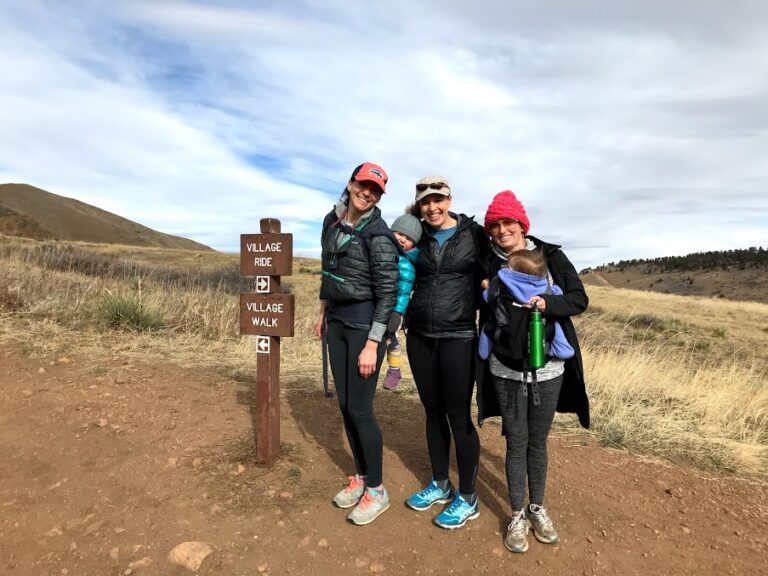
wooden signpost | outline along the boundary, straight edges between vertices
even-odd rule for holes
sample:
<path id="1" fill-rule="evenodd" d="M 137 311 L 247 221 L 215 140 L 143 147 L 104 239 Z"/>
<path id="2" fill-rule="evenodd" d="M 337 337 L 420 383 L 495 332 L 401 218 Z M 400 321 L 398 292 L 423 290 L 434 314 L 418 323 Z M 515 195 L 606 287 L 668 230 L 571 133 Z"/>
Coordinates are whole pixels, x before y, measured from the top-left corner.
<path id="1" fill-rule="evenodd" d="M 280 234 L 280 221 L 273 219 L 261 219 L 260 224 L 261 234 L 241 234 L 241 274 L 245 276 L 255 276 L 255 293 L 240 293 L 240 335 L 256 335 L 257 369 L 256 400 L 257 427 L 256 432 L 256 462 L 272 465 L 280 452 L 280 417 L 279 394 L 280 338 L 294 336 L 294 295 L 281 293 L 280 276 L 292 274 L 292 234 Z"/>

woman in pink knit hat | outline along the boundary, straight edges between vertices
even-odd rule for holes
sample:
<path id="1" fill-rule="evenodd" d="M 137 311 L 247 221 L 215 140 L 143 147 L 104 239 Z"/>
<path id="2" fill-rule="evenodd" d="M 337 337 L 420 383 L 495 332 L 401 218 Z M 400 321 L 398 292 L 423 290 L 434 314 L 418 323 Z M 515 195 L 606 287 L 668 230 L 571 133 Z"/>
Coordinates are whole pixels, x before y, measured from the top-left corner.
<path id="1" fill-rule="evenodd" d="M 536 539 L 546 544 L 558 544 L 559 536 L 543 505 L 547 471 L 547 440 L 555 411 L 576 413 L 582 426 L 589 428 L 589 406 L 585 388 L 582 359 L 576 334 L 571 318 L 587 309 L 588 299 L 582 283 L 573 265 L 557 245 L 546 243 L 528 234 L 531 224 L 524 207 L 512 191 L 506 190 L 496 194 L 487 209 L 484 225 L 492 244 L 487 266 L 490 277 L 494 278 L 515 251 L 535 251 L 545 259 L 549 287 L 557 285 L 563 291 L 547 290 L 543 294 L 531 296 L 527 304 L 536 306 L 550 326 L 559 323 L 566 339 L 576 354 L 565 360 L 548 356 L 543 367 L 529 371 L 526 364 L 521 365 L 500 358 L 492 352 L 486 361 L 480 360 L 477 383 L 478 421 L 481 426 L 484 418 L 501 415 L 503 424 L 502 432 L 506 437 L 506 474 L 513 516 L 503 542 L 511 552 L 522 553 L 528 549 L 527 537 L 529 528 L 533 529 Z M 528 485 L 529 505 L 524 507 L 526 480 Z M 481 312 L 481 325 L 485 325 L 488 309 Z"/>

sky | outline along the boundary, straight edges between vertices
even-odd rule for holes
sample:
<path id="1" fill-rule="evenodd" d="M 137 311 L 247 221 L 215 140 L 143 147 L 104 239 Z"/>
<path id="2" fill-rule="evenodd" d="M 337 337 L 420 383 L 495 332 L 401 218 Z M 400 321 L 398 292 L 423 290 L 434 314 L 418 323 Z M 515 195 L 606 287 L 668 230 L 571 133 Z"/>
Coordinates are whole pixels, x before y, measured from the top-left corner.
<path id="1" fill-rule="evenodd" d="M 578 269 L 619 260 L 768 245 L 768 3 L 761 1 L 552 0 L 539 2 L 490 0 L 283 1 L 1 0 L 0 11 L 0 183 L 21 182 L 92 204 L 163 232 L 187 237 L 222 251 L 238 252 L 240 233 L 258 233 L 260 218 L 280 218 L 283 232 L 293 233 L 294 254 L 319 257 L 319 227 L 357 165 L 367 160 L 382 164 L 391 178 L 379 206 L 389 223 L 414 199 L 414 183 L 422 176 L 439 173 L 452 185 L 453 210 L 483 220 L 489 201 L 499 190 L 512 189 L 527 209 L 534 236 L 560 245 Z"/>

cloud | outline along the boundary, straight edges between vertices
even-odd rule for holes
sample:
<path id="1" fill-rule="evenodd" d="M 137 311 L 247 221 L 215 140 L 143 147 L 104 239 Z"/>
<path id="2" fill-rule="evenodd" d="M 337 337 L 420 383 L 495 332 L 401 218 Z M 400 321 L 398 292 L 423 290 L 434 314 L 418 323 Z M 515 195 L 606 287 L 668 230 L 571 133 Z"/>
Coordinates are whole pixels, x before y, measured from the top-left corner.
<path id="1" fill-rule="evenodd" d="M 302 223 L 315 219 L 328 205 L 326 194 L 312 187 L 287 182 L 246 161 L 212 133 L 204 131 L 175 110 L 173 104 L 152 91 L 151 87 L 135 80 L 137 75 L 128 62 L 118 60 L 110 75 L 99 75 L 97 70 L 74 61 L 40 43 L 32 34 L 17 32 L 5 37 L 0 54 L 0 64 L 7 72 L 0 80 L 3 104 L 0 108 L 0 122 L 13 137 L 2 142 L 0 172 L 4 181 L 25 181 L 66 196 L 74 197 L 167 232 L 195 231 L 188 236 L 213 238 L 216 245 L 237 246 L 239 231 L 257 228 L 264 204 L 289 225 L 305 227 Z"/>
<path id="2" fill-rule="evenodd" d="M 677 2 L 669 6 L 642 2 L 555 2 L 534 6 L 521 2 L 370 2 L 363 17 L 340 0 L 259 5 L 243 2 L 26 3 L 0 7 L 0 21 L 9 32 L 0 41 L 0 122 L 12 137 L 0 142 L 0 179 L 23 181 L 84 200 L 167 232 L 180 233 L 222 249 L 237 250 L 237 234 L 257 231 L 259 217 L 278 217 L 294 236 L 298 254 L 316 251 L 318 225 L 356 164 L 366 160 L 380 162 L 392 178 L 380 208 L 391 221 L 413 197 L 413 182 L 426 173 L 444 173 L 455 191 L 454 208 L 481 218 L 494 192 L 511 187 L 529 209 L 535 235 L 560 243 L 579 267 L 615 259 L 734 247 L 768 243 L 768 223 L 754 216 L 766 210 L 768 94 L 767 40 L 762 32 L 768 9 L 758 2 Z M 729 225 L 711 226 L 717 215 Z"/>

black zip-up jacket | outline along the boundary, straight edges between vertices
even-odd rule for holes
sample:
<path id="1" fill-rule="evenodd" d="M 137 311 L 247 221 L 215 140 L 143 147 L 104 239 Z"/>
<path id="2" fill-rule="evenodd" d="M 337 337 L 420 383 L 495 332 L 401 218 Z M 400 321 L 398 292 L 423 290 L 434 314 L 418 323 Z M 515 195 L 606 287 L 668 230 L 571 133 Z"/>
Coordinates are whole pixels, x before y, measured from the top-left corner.
<path id="1" fill-rule="evenodd" d="M 476 313 L 482 299 L 481 281 L 485 276 L 482 266 L 489 244 L 483 228 L 467 215 L 449 213 L 457 222 L 457 229 L 454 235 L 446 241 L 440 250 L 436 239 L 430 234 L 428 225 L 423 222 L 424 232 L 418 245 L 420 252 L 415 265 L 416 275 L 413 294 L 406 312 L 407 328 L 421 334 L 432 334 L 476 330 Z"/>
<path id="2" fill-rule="evenodd" d="M 582 358 L 577 335 L 571 317 L 584 312 L 588 305 L 588 298 L 577 272 L 572 264 L 561 250 L 560 246 L 544 242 L 532 236 L 527 236 L 541 251 L 553 280 L 563 291 L 562 295 L 543 294 L 546 305 L 543 315 L 560 323 L 567 341 L 574 349 L 576 355 L 565 361 L 564 368 L 563 382 L 558 400 L 557 411 L 563 413 L 576 413 L 583 428 L 589 428 L 590 424 L 589 403 L 586 391 Z M 484 418 L 501 415 L 491 380 L 489 364 L 478 357 L 476 375 L 477 384 L 478 422 L 481 426 Z M 489 277 L 495 276 L 503 263 L 495 254 L 489 253 L 488 262 Z"/>
<path id="3" fill-rule="evenodd" d="M 365 221 L 362 230 L 354 230 L 339 221 L 335 208 L 325 216 L 322 231 L 322 276 L 320 292 L 320 299 L 325 301 L 329 318 L 336 318 L 356 327 L 369 328 L 375 323 L 386 326 L 396 302 L 398 272 L 398 250 L 394 236 L 382 218 L 378 207 L 374 207 L 373 212 Z M 336 235 L 340 232 L 349 238 L 340 248 L 336 240 Z"/>

